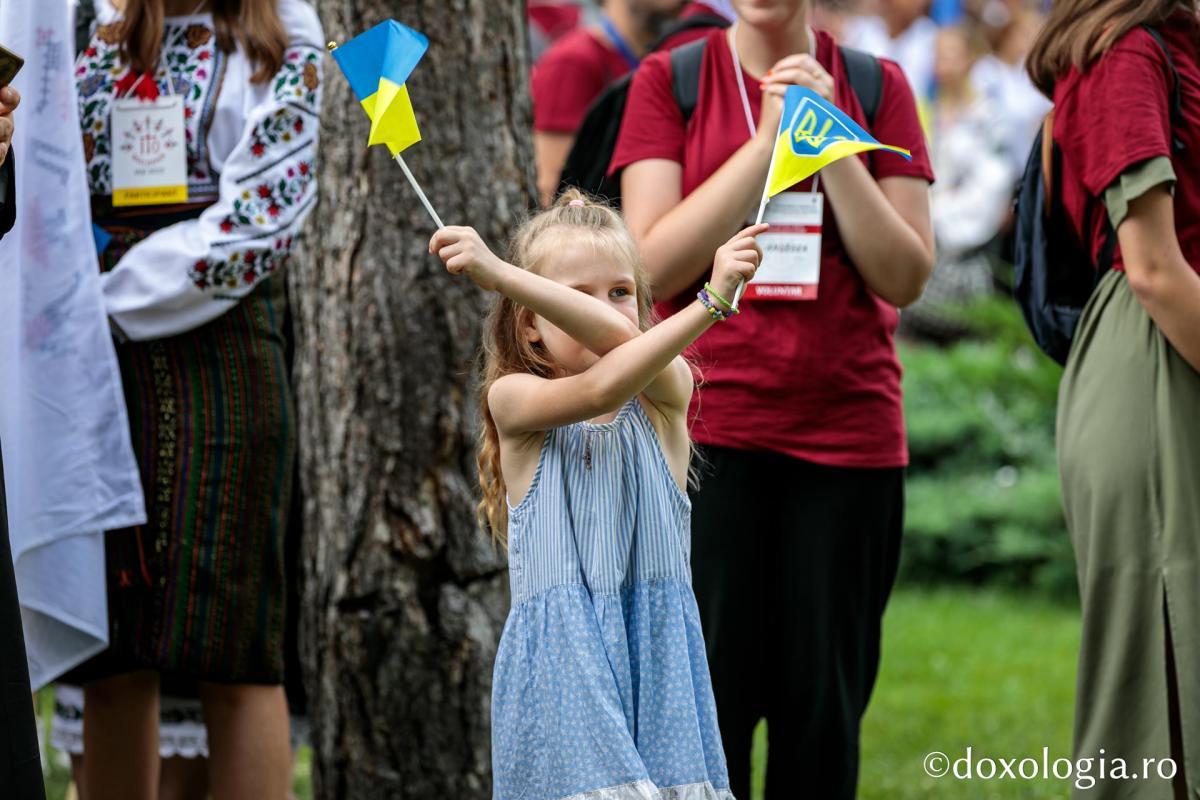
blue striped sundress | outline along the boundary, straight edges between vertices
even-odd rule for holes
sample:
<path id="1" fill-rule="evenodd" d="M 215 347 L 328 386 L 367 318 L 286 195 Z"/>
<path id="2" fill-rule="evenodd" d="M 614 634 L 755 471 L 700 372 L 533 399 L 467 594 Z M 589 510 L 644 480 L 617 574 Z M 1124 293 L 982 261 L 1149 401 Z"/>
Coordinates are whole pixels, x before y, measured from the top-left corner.
<path id="1" fill-rule="evenodd" d="M 547 432 L 532 483 L 523 501 L 509 509 L 509 554 L 512 603 L 495 664 L 492 707 L 494 800 L 732 800 L 697 608 L 690 581 L 690 502 L 673 479 L 652 424 L 636 396 L 607 424 L 577 423 Z"/>

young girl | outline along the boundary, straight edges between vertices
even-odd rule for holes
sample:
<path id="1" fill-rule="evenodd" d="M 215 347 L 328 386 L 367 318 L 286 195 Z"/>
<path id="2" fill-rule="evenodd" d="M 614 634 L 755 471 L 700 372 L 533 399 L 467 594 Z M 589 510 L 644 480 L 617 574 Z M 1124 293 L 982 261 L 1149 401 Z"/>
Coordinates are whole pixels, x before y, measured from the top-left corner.
<path id="1" fill-rule="evenodd" d="M 499 800 L 731 800 L 696 603 L 690 585 L 690 505 L 685 492 L 690 451 L 686 414 L 693 387 L 691 369 L 679 353 L 725 314 L 738 280 L 752 278 L 761 256 L 754 238 L 766 225 L 747 227 L 717 251 L 711 281 L 691 306 L 650 329 L 650 301 L 636 247 L 617 213 L 570 191 L 554 207 L 531 220 L 515 238 L 510 265 L 492 254 L 472 228 L 442 228 L 429 243 L 453 275 L 465 273 L 482 288 L 501 293 L 485 336 L 486 374 L 482 393 L 481 514 L 508 545 L 513 604 L 496 659 L 493 701 L 494 799 Z"/>

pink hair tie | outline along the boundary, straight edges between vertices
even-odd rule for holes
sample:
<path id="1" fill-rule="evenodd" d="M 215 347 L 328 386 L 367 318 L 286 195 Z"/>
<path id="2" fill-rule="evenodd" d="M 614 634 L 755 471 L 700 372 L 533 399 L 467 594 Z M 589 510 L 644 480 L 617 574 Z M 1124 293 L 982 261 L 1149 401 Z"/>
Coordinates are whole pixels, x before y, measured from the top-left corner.
<path id="1" fill-rule="evenodd" d="M 582 207 L 586 205 L 584 200 L 580 199 L 574 199 L 569 202 L 568 206 L 578 207 Z"/>

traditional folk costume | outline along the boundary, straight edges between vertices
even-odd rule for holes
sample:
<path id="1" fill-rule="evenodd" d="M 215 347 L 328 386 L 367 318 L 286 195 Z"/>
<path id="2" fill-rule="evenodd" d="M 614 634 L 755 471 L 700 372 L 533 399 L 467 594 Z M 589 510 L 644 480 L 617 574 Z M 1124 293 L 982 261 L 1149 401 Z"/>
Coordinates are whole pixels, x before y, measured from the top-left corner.
<path id="1" fill-rule="evenodd" d="M 279 0 L 278 7 L 289 41 L 280 71 L 264 84 L 251 82 L 255 67 L 241 50 L 221 52 L 210 13 L 165 18 L 161 59 L 153 79 L 136 75 L 120 58 L 116 11 L 102 1 L 97 6 L 97 25 L 75 68 L 94 220 L 100 229 L 103 298 L 115 331 L 133 439 L 144 486 L 148 524 L 107 534 L 111 648 L 71 676 L 83 681 L 143 668 L 189 680 L 275 684 L 283 681 L 285 614 L 284 536 L 291 496 L 295 447 L 295 415 L 285 355 L 286 300 L 283 271 L 306 216 L 316 202 L 315 161 L 324 52 L 322 30 L 314 10 L 301 0 Z M 112 153 L 123 143 L 113 141 L 109 117 L 116 97 L 173 94 L 183 97 L 187 155 L 188 203 L 170 207 L 112 207 Z"/>

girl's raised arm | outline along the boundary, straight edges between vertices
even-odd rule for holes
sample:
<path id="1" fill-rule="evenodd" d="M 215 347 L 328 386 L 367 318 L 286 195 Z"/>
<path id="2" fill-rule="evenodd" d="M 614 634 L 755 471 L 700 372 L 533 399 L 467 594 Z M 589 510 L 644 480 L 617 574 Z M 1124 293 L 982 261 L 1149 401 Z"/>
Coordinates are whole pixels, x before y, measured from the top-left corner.
<path id="1" fill-rule="evenodd" d="M 617 310 L 595 298 L 506 262 L 492 253 L 475 230 L 469 227 L 449 226 L 436 231 L 428 249 L 439 256 L 453 275 L 465 273 L 482 288 L 501 293 L 531 310 L 565 332 L 593 353 L 601 356 L 638 335 L 640 331 L 631 321 Z"/>
<path id="2" fill-rule="evenodd" d="M 492 415 L 502 435 L 514 436 L 590 419 L 615 410 L 667 372 L 668 385 L 675 386 L 682 397 L 672 399 L 671 406 L 683 412 L 691 389 L 690 370 L 679 354 L 715 322 L 714 314 L 698 300 L 649 330 L 614 348 L 584 372 L 564 378 L 547 379 L 527 374 L 511 374 L 493 383 L 488 400 Z M 731 297 L 739 281 L 752 279 L 762 255 L 753 238 L 768 226 L 758 225 L 743 230 L 717 251 L 713 272 L 713 287 L 724 297 Z"/>

